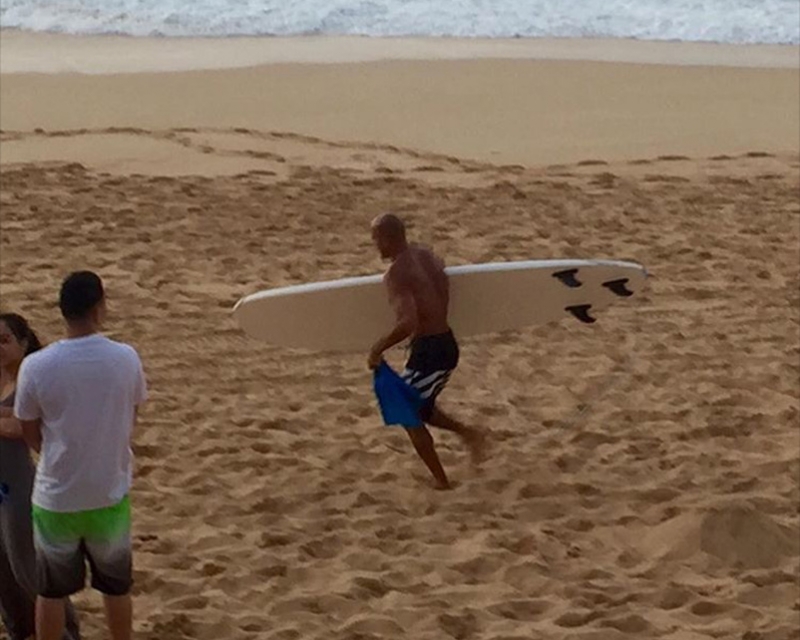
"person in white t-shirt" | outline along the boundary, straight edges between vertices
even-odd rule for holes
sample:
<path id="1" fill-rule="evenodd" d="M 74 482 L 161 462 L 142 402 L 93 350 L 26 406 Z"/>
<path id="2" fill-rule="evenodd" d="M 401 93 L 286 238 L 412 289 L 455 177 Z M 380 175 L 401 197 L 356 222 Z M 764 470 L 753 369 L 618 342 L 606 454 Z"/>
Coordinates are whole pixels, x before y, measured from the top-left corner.
<path id="1" fill-rule="evenodd" d="M 85 588 L 87 560 L 91 565 L 91 586 L 103 593 L 109 630 L 114 640 L 130 640 L 132 632 L 132 581 L 131 514 L 128 494 L 132 483 L 131 436 L 140 404 L 146 400 L 147 388 L 141 361 L 135 349 L 99 334 L 106 314 L 103 282 L 94 272 L 80 271 L 70 274 L 61 286 L 59 305 L 67 326 L 67 337 L 25 358 L 18 374 L 14 411 L 29 445 L 40 454 L 32 497 L 33 523 L 37 573 L 36 640 L 59 639 L 65 622 L 65 598 Z"/>

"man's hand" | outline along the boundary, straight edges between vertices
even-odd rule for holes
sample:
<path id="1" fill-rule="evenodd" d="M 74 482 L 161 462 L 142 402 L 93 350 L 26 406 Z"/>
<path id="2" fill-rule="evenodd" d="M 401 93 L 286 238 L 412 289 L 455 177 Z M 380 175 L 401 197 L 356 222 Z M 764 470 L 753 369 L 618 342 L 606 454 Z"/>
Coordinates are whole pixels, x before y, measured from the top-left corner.
<path id="1" fill-rule="evenodd" d="M 368 365 L 371 370 L 376 369 L 380 364 L 383 358 L 383 351 L 381 350 L 379 345 L 375 345 L 370 351 L 368 358 Z"/>

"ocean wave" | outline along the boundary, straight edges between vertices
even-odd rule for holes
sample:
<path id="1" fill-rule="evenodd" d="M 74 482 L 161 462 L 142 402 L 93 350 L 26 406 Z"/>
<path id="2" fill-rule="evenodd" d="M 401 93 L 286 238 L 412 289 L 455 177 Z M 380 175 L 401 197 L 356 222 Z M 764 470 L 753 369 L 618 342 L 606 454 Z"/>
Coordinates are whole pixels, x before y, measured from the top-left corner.
<path id="1" fill-rule="evenodd" d="M 286 36 L 316 34 L 373 36 L 531 37 L 595 37 L 740 43 L 800 44 L 800 3 L 796 0 L 581 0 L 546 1 L 542 0 L 378 0 L 295 0 L 291 3 L 266 0 L 3 0 L 0 10 L 0 26 L 31 31 L 77 34 L 121 34 L 133 36 Z"/>

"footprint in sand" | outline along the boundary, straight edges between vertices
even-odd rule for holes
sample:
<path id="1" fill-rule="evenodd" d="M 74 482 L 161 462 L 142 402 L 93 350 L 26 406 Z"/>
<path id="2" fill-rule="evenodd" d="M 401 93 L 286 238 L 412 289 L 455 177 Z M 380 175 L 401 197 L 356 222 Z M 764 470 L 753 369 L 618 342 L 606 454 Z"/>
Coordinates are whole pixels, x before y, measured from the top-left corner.
<path id="1" fill-rule="evenodd" d="M 159 614 L 153 623 L 152 631 L 148 636 L 153 640 L 162 640 L 165 638 L 192 638 L 197 637 L 197 629 L 195 624 L 188 615 L 181 613 L 176 614 Z M 148 621 L 152 621 L 151 617 Z"/>
<path id="2" fill-rule="evenodd" d="M 339 631 L 346 640 L 357 640 L 361 638 L 401 638 L 405 637 L 405 630 L 396 622 L 390 617 L 359 615 L 352 618 L 341 627 Z"/>
<path id="3" fill-rule="evenodd" d="M 293 628 L 287 628 L 279 630 L 268 636 L 268 640 L 299 640 L 302 636 L 301 632 Z"/>
<path id="4" fill-rule="evenodd" d="M 693 593 L 686 588 L 678 587 L 671 587 L 662 593 L 658 601 L 657 606 L 662 609 L 667 610 L 673 610 L 678 609 L 686 605 L 693 598 Z"/>
<path id="5" fill-rule="evenodd" d="M 644 618 L 637 614 L 632 614 L 624 617 L 606 620 L 600 622 L 601 626 L 612 628 L 633 636 L 644 637 L 642 634 L 648 633 L 653 631 L 653 626 Z"/>
<path id="6" fill-rule="evenodd" d="M 646 175 L 643 181 L 648 182 L 678 183 L 686 183 L 690 182 L 690 179 L 685 177 L 679 176 L 666 175 L 656 174 Z"/>
<path id="7" fill-rule="evenodd" d="M 471 611 L 466 611 L 459 614 L 440 614 L 437 619 L 440 627 L 447 635 L 457 640 L 465 640 L 475 635 L 479 630 L 479 626 L 477 618 Z"/>
<path id="8" fill-rule="evenodd" d="M 489 612 L 507 619 L 522 621 L 530 621 L 537 620 L 553 606 L 551 602 L 541 599 L 533 599 L 529 600 L 511 600 L 487 607 Z"/>
<path id="9" fill-rule="evenodd" d="M 353 578 L 352 582 L 353 586 L 350 593 L 355 599 L 362 600 L 366 600 L 385 597 L 385 595 L 394 590 L 384 580 L 370 577 L 361 576 Z"/>
<path id="10" fill-rule="evenodd" d="M 694 614 L 698 616 L 710 616 L 719 615 L 729 610 L 731 606 L 711 601 L 704 600 L 697 602 L 689 607 L 689 610 Z"/>
<path id="11" fill-rule="evenodd" d="M 298 547 L 302 553 L 307 556 L 314 559 L 331 559 L 337 557 L 342 547 L 342 543 L 338 536 L 328 536 L 330 537 L 314 540 Z"/>
<path id="12" fill-rule="evenodd" d="M 575 610 L 564 613 L 555 620 L 555 625 L 566 628 L 573 628 L 585 626 L 602 615 L 600 613 L 588 610 Z"/>

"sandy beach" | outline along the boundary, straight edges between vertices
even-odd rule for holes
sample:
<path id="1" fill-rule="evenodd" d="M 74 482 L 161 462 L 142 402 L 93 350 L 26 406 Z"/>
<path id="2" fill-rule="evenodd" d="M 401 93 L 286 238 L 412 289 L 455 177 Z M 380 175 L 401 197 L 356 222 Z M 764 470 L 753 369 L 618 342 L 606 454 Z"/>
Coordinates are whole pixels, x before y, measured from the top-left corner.
<path id="1" fill-rule="evenodd" d="M 800 364 L 800 61 L 796 47 L 721 47 L 627 42 L 391 41 L 384 45 L 362 39 L 175 41 L 35 36 L 2 32 L 0 47 L 0 307 L 26 314 L 47 341 L 61 337 L 55 298 L 61 278 L 73 268 L 94 268 L 107 280 L 110 310 L 109 335 L 134 344 L 142 355 L 152 391 L 134 442 L 135 626 L 139 640 L 615 640 L 800 640 Z M 651 275 L 645 294 L 605 311 L 595 326 L 567 322 L 463 341 L 461 363 L 441 404 L 490 434 L 490 459 L 477 474 L 455 437 L 434 434 L 456 488 L 447 494 L 433 491 L 403 432 L 382 426 L 364 354 L 336 356 L 290 351 L 253 342 L 239 332 L 229 313 L 239 297 L 272 286 L 380 272 L 384 267 L 370 243 L 369 221 L 387 209 L 407 218 L 414 238 L 430 244 L 452 264 L 539 258 L 609 258 L 639 261 Z M 87 640 L 104 638 L 100 598 L 89 590 L 77 598 Z M 397 348 L 389 360 L 400 367 L 404 353 Z"/>

